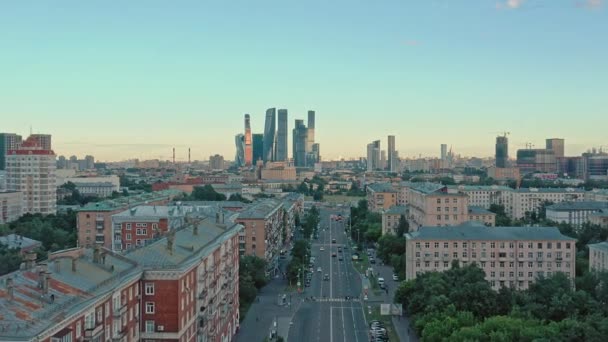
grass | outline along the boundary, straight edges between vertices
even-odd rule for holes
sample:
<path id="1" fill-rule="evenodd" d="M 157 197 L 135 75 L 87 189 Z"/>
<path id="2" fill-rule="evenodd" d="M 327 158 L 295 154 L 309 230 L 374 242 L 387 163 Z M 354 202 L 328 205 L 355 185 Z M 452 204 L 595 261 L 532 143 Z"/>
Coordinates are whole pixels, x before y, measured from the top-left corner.
<path id="1" fill-rule="evenodd" d="M 364 308 L 364 312 L 366 316 L 368 323 L 373 320 L 377 320 L 384 323 L 389 337 L 389 341 L 399 341 L 398 335 L 397 335 L 393 324 L 391 315 L 387 315 L 385 316 L 380 314 L 380 305 L 374 305 L 371 309 L 371 315 L 369 312 L 367 307 Z"/>

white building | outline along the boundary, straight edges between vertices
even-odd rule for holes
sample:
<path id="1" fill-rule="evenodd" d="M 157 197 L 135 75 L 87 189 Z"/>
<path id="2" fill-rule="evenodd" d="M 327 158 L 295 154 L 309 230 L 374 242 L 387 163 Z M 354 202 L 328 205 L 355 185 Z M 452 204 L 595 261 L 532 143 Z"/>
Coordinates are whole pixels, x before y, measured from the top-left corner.
<path id="1" fill-rule="evenodd" d="M 58 187 L 69 182 L 74 183 L 80 194 L 85 195 L 90 195 L 102 197 L 107 197 L 111 196 L 113 192 L 120 192 L 120 181 L 118 175 L 108 175 L 110 176 L 88 177 L 70 177 L 62 178 L 60 183 L 57 184 Z"/>
<path id="2" fill-rule="evenodd" d="M 608 202 L 600 202 L 583 201 L 579 202 L 563 202 L 554 204 L 546 207 L 546 218 L 549 220 L 560 223 L 567 223 L 572 225 L 575 227 L 581 227 L 584 223 L 589 222 L 591 214 L 598 213 L 608 209 Z"/>
<path id="3" fill-rule="evenodd" d="M 585 200 L 590 201 L 599 201 L 608 202 L 608 189 L 594 189 L 585 193 Z"/>
<path id="4" fill-rule="evenodd" d="M 592 244 L 588 245 L 589 249 L 589 265 L 590 271 L 597 271 L 599 272 L 604 271 L 608 271 L 608 242 L 602 242 L 600 243 Z"/>
<path id="5" fill-rule="evenodd" d="M 511 191 L 511 199 L 505 206 L 505 210 L 508 216 L 517 219 L 525 218 L 527 212 L 531 213 L 534 212 L 538 213 L 544 203 L 558 203 L 566 201 L 575 202 L 585 200 L 585 190 L 577 188 L 522 188 Z"/>
<path id="6" fill-rule="evenodd" d="M 0 224 L 4 224 L 9 223 L 18 219 L 22 214 L 22 207 L 23 201 L 21 192 L 11 191 L 6 192 L 0 192 Z"/>
<path id="7" fill-rule="evenodd" d="M 456 186 L 451 186 L 447 189 L 449 193 L 462 193 L 468 195 L 469 199 L 469 205 L 479 207 L 486 209 L 489 209 L 492 204 L 505 205 L 510 202 L 511 193 L 513 192 L 513 189 L 505 186 L 491 185 L 493 186 L 480 186 L 458 185 Z"/>
<path id="8" fill-rule="evenodd" d="M 56 163 L 56 157 L 54 153 L 51 149 L 44 149 L 42 144 L 48 144 L 47 139 L 40 141 L 34 136 L 30 136 L 18 149 L 8 151 L 6 168 L 7 174 L 7 186 L 8 190 L 22 192 L 23 200 L 22 212 L 27 213 L 56 214 L 56 181 L 55 177 Z"/>

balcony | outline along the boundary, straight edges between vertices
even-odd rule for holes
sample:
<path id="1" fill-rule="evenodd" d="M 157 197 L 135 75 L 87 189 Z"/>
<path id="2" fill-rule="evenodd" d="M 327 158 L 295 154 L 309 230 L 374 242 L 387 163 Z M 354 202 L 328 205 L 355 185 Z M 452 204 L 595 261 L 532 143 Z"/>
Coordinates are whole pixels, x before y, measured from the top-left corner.
<path id="1" fill-rule="evenodd" d="M 203 300 L 207 297 L 208 292 L 207 290 L 203 290 L 198 296 L 198 299 Z"/>
<path id="2" fill-rule="evenodd" d="M 97 222 L 102 222 L 104 221 L 104 217 L 102 216 L 97 216 L 95 220 Z"/>
<path id="3" fill-rule="evenodd" d="M 112 342 L 121 342 L 126 341 L 126 332 L 127 330 L 125 326 L 121 331 L 118 332 L 113 334 L 112 338 Z"/>
<path id="4" fill-rule="evenodd" d="M 113 316 L 116 318 L 121 318 L 123 314 L 125 314 L 127 311 L 127 307 L 126 305 L 122 305 L 122 306 L 118 308 L 114 308 L 113 312 Z"/>
<path id="5" fill-rule="evenodd" d="M 85 329 L 84 336 L 84 340 L 87 341 L 91 341 L 100 337 L 103 332 L 104 328 L 104 324 L 100 324 L 92 329 Z"/>

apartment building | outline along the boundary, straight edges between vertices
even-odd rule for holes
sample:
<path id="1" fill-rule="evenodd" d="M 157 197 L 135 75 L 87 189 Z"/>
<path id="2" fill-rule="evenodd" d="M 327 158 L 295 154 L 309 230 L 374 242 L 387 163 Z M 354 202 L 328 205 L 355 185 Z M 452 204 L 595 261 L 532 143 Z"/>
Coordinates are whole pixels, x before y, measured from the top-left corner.
<path id="1" fill-rule="evenodd" d="M 448 186 L 448 193 L 460 193 L 465 194 L 469 197 L 468 204 L 472 206 L 480 207 L 488 210 L 492 204 L 504 205 L 509 202 L 509 198 L 513 189 L 505 186 L 498 186 L 496 185 L 488 186 L 454 185 L 456 186 Z"/>
<path id="2" fill-rule="evenodd" d="M 6 157 L 7 184 L 7 189 L 11 191 L 18 191 L 22 193 L 22 213 L 56 214 L 56 181 L 55 176 L 56 164 L 54 152 L 50 148 L 45 148 L 50 142 L 50 135 L 48 141 L 32 135 L 15 149 L 8 150 Z"/>
<path id="3" fill-rule="evenodd" d="M 505 204 L 505 212 L 511 217 L 516 219 L 520 219 L 526 216 L 526 213 L 539 212 L 544 203 L 558 203 L 567 201 L 574 202 L 584 201 L 585 197 L 585 190 L 578 188 L 522 188 L 511 191 L 511 200 Z"/>
<path id="4" fill-rule="evenodd" d="M 120 252 L 145 245 L 148 241 L 166 234 L 169 230 L 173 230 L 182 227 L 185 223 L 186 209 L 181 206 L 142 206 L 133 207 L 119 213 L 112 215 L 112 235 L 113 237 L 112 250 L 116 252 Z"/>
<path id="5" fill-rule="evenodd" d="M 575 270 L 576 240 L 561 234 L 556 227 L 490 227 L 474 222 L 468 222 L 457 226 L 437 227 L 422 227 L 417 231 L 406 234 L 406 280 L 413 279 L 423 272 L 444 271 L 450 268 L 454 260 L 463 265 L 474 263 L 484 270 L 487 279 L 495 290 L 505 287 L 520 289 L 527 289 L 538 277 L 549 276 L 556 272 L 562 272 L 574 280 Z"/>
<path id="6" fill-rule="evenodd" d="M 408 210 L 406 206 L 394 206 L 382 212 L 382 235 L 391 234 L 396 235 L 400 220 L 402 216 L 407 217 Z"/>
<path id="7" fill-rule="evenodd" d="M 588 245 L 589 251 L 589 271 L 595 271 L 599 272 L 608 271 L 608 242 L 603 242 L 599 243 L 593 244 Z"/>
<path id="8" fill-rule="evenodd" d="M 495 226 L 495 220 L 496 214 L 485 209 L 481 207 L 473 206 L 468 206 L 468 221 L 475 221 L 492 227 Z"/>
<path id="9" fill-rule="evenodd" d="M 192 342 L 223 342 L 232 340 L 239 326 L 238 251 L 238 232 L 242 227 L 235 224 L 226 224 L 210 217 L 196 225 L 175 231 L 167 237 L 125 255 L 118 255 L 98 245 L 93 248 L 75 248 L 50 254 L 48 261 L 35 265 L 35 256 L 26 258 L 26 268 L 0 277 L 1 290 L 0 305 L 3 309 L 0 324 L 0 341 L 15 341 L 67 342 L 76 341 L 110 341 L 131 342 L 145 340 Z"/>
<path id="10" fill-rule="evenodd" d="M 171 189 L 154 192 L 108 200 L 88 204 L 77 210 L 77 224 L 78 240 L 79 246 L 88 247 L 99 244 L 106 248 L 112 250 L 113 235 L 112 216 L 121 212 L 131 207 L 141 205 L 165 205 L 183 192 Z"/>
<path id="11" fill-rule="evenodd" d="M 608 189 L 594 189 L 585 193 L 585 200 L 590 201 L 597 201 L 608 202 Z"/>
<path id="12" fill-rule="evenodd" d="M 382 210 L 387 210 L 393 206 L 397 205 L 397 192 L 390 183 L 375 183 L 367 185 L 366 190 L 368 206 L 368 209 L 373 212 L 379 212 Z"/>
<path id="13" fill-rule="evenodd" d="M 550 205 L 546 207 L 546 218 L 549 220 L 560 223 L 568 223 L 575 227 L 580 227 L 585 223 L 590 222 L 590 215 L 596 213 L 603 213 L 601 212 L 608 209 L 608 202 L 599 202 L 581 201 L 579 202 L 563 202 Z"/>
<path id="14" fill-rule="evenodd" d="M 23 202 L 22 193 L 17 191 L 2 191 L 0 194 L 0 224 L 6 224 L 16 220 L 22 215 L 22 208 Z"/>
<path id="15" fill-rule="evenodd" d="M 599 225 L 603 228 L 604 228 L 608 227 L 608 209 L 603 209 L 596 212 L 589 214 L 588 219 L 591 224 L 594 224 Z"/>

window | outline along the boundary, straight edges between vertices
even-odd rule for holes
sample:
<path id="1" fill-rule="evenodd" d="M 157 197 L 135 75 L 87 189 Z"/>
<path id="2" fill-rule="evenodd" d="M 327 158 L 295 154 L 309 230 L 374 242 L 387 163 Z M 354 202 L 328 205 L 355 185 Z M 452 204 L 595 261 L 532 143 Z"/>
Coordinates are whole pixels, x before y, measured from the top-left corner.
<path id="1" fill-rule="evenodd" d="M 444 268 L 448 268 L 449 267 L 449 263 L 447 262 L 442 263 L 444 264 Z"/>
<path id="2" fill-rule="evenodd" d="M 452 202 L 455 203 L 457 203 L 457 199 L 455 197 Z"/>
<path id="3" fill-rule="evenodd" d="M 437 212 L 440 212 L 441 211 L 441 207 L 437 207 Z"/>
<path id="4" fill-rule="evenodd" d="M 506 252 L 499 252 L 499 257 L 502 258 L 506 258 L 507 255 Z"/>
<path id="5" fill-rule="evenodd" d="M 146 302 L 145 306 L 145 310 L 146 314 L 153 314 L 155 313 L 155 309 L 154 302 Z"/>
<path id="6" fill-rule="evenodd" d="M 524 263 L 523 262 L 519 262 L 518 265 L 518 267 L 523 268 L 524 267 Z"/>
<path id="7" fill-rule="evenodd" d="M 557 262 L 556 265 L 557 268 L 561 268 L 562 266 L 561 262 Z"/>
<path id="8" fill-rule="evenodd" d="M 462 253 L 463 258 L 467 258 L 467 252 L 465 251 L 463 252 Z"/>
<path id="9" fill-rule="evenodd" d="M 416 252 L 415 255 L 416 257 L 420 257 L 420 252 Z"/>
<path id="10" fill-rule="evenodd" d="M 499 275 L 502 279 L 505 275 L 504 271 L 500 271 Z"/>
<path id="11" fill-rule="evenodd" d="M 514 248 L 514 243 L 512 242 L 509 243 L 509 248 L 512 249 Z"/>
<path id="12" fill-rule="evenodd" d="M 528 262 L 528 268 L 533 268 L 533 262 Z"/>
<path id="13" fill-rule="evenodd" d="M 439 204 L 441 203 L 441 199 L 439 197 L 437 200 L 438 205 Z"/>
<path id="14" fill-rule="evenodd" d="M 129 230 L 131 230 L 131 223 L 127 223 L 126 225 L 126 229 Z"/>
<path id="15" fill-rule="evenodd" d="M 490 244 L 490 248 L 495 248 L 496 246 L 495 242 L 491 242 Z"/>
<path id="16" fill-rule="evenodd" d="M 79 320 L 76 324 L 76 338 L 80 338 L 82 333 L 82 322 L 80 321 Z"/>
<path id="17" fill-rule="evenodd" d="M 425 242 L 425 247 L 426 249 L 430 248 L 430 243 L 429 242 Z"/>
<path id="18" fill-rule="evenodd" d="M 491 268 L 495 268 L 495 262 L 491 261 L 493 262 L 490 262 L 490 266 Z"/>
<path id="19" fill-rule="evenodd" d="M 566 249 L 571 249 L 571 244 L 572 243 L 568 242 L 566 244 Z"/>
<path id="20" fill-rule="evenodd" d="M 514 266 L 514 262 L 510 262 L 509 265 L 510 268 L 513 268 Z"/>
<path id="21" fill-rule="evenodd" d="M 147 235 L 147 228 L 142 228 L 142 235 Z"/>
<path id="22" fill-rule="evenodd" d="M 449 220 L 449 215 L 444 215 L 444 219 L 447 220 Z"/>
<path id="23" fill-rule="evenodd" d="M 519 273 L 518 271 L 518 277 L 523 277 L 524 275 L 524 273 L 520 271 Z"/>
<path id="24" fill-rule="evenodd" d="M 90 330 L 94 329 L 95 325 L 95 315 L 93 311 L 85 316 L 85 330 Z"/>
<path id="25" fill-rule="evenodd" d="M 430 262 L 426 261 L 428 262 L 425 262 L 425 266 L 426 268 L 430 267 Z"/>
<path id="26" fill-rule="evenodd" d="M 528 272 L 528 277 L 531 278 L 533 277 L 533 272 Z"/>
<path id="27" fill-rule="evenodd" d="M 155 328 L 155 321 L 151 320 L 147 320 L 145 326 L 145 331 L 148 332 L 154 332 Z"/>
<path id="28" fill-rule="evenodd" d="M 453 212 L 457 212 L 458 210 L 458 208 L 457 207 L 453 207 Z"/>
<path id="29" fill-rule="evenodd" d="M 445 249 L 449 248 L 449 243 L 448 242 L 444 242 L 444 248 L 447 248 Z"/>
<path id="30" fill-rule="evenodd" d="M 453 258 L 456 259 L 458 258 L 458 253 L 457 252 L 453 252 Z"/>
<path id="31" fill-rule="evenodd" d="M 434 262 L 434 267 L 437 268 L 439 267 L 439 262 L 435 261 L 437 262 Z"/>
<path id="32" fill-rule="evenodd" d="M 505 263 L 504 262 L 500 262 L 499 265 L 499 267 L 504 268 L 505 267 Z"/>
<path id="33" fill-rule="evenodd" d="M 486 262 L 481 262 L 481 267 L 484 268 L 486 267 Z"/>
<path id="34" fill-rule="evenodd" d="M 476 252 L 474 250 L 472 253 L 472 258 L 476 258 L 477 256 Z"/>
<path id="35" fill-rule="evenodd" d="M 524 257 L 524 253 L 523 252 L 519 252 L 518 254 L 518 258 L 523 258 Z"/>
<path id="36" fill-rule="evenodd" d="M 419 268 L 420 266 L 420 262 L 416 262 L 416 267 Z"/>
<path id="37" fill-rule="evenodd" d="M 98 308 L 96 313 L 97 321 L 98 325 L 100 323 L 102 323 L 103 319 L 103 311 L 101 307 L 99 308 Z"/>
<path id="38" fill-rule="evenodd" d="M 533 252 L 528 252 L 528 258 L 533 258 Z"/>
<path id="39" fill-rule="evenodd" d="M 416 242 L 415 246 L 416 248 L 420 248 L 420 243 L 418 242 Z"/>
<path id="40" fill-rule="evenodd" d="M 476 242 L 472 242 L 472 248 L 476 248 Z"/>
<path id="41" fill-rule="evenodd" d="M 491 271 L 490 274 L 491 277 L 495 277 L 495 272 L 493 271 Z"/>
<path id="42" fill-rule="evenodd" d="M 528 248 L 531 249 L 533 248 L 533 243 L 531 242 L 528 243 Z"/>
<path id="43" fill-rule="evenodd" d="M 453 243 L 453 248 L 458 248 L 458 243 L 456 242 Z"/>
<path id="44" fill-rule="evenodd" d="M 537 247 L 538 249 L 542 249 L 542 242 L 538 242 L 540 243 L 537 243 Z"/>
<path id="45" fill-rule="evenodd" d="M 437 258 L 439 257 L 439 252 L 434 252 L 434 257 Z"/>
<path id="46" fill-rule="evenodd" d="M 490 255 L 491 258 L 495 258 L 496 257 L 496 253 L 492 251 Z"/>
<path id="47" fill-rule="evenodd" d="M 131 240 L 132 238 L 131 233 L 127 233 L 126 236 L 126 240 Z"/>
<path id="48" fill-rule="evenodd" d="M 543 256 L 543 252 L 537 252 L 537 256 L 538 258 L 542 258 Z"/>
<path id="49" fill-rule="evenodd" d="M 553 243 L 549 242 L 547 244 L 547 249 L 551 249 L 552 248 L 552 244 Z"/>
<path id="50" fill-rule="evenodd" d="M 437 215 L 437 220 L 441 220 L 441 215 Z"/>
<path id="51" fill-rule="evenodd" d="M 537 265 L 539 268 L 542 268 L 543 264 L 542 262 L 538 262 Z"/>
<path id="52" fill-rule="evenodd" d="M 467 248 L 468 245 L 467 242 L 463 242 L 462 245 L 463 248 Z"/>
<path id="53" fill-rule="evenodd" d="M 145 294 L 148 295 L 154 295 L 154 283 L 145 283 Z"/>
<path id="54" fill-rule="evenodd" d="M 523 244 L 524 243 L 520 242 L 519 241 L 518 248 L 523 248 Z"/>
<path id="55" fill-rule="evenodd" d="M 559 249 L 561 249 L 561 242 L 557 242 L 556 248 Z"/>
<path id="56" fill-rule="evenodd" d="M 439 248 L 439 243 L 437 242 L 434 243 L 434 248 L 437 248 L 435 249 Z"/>

